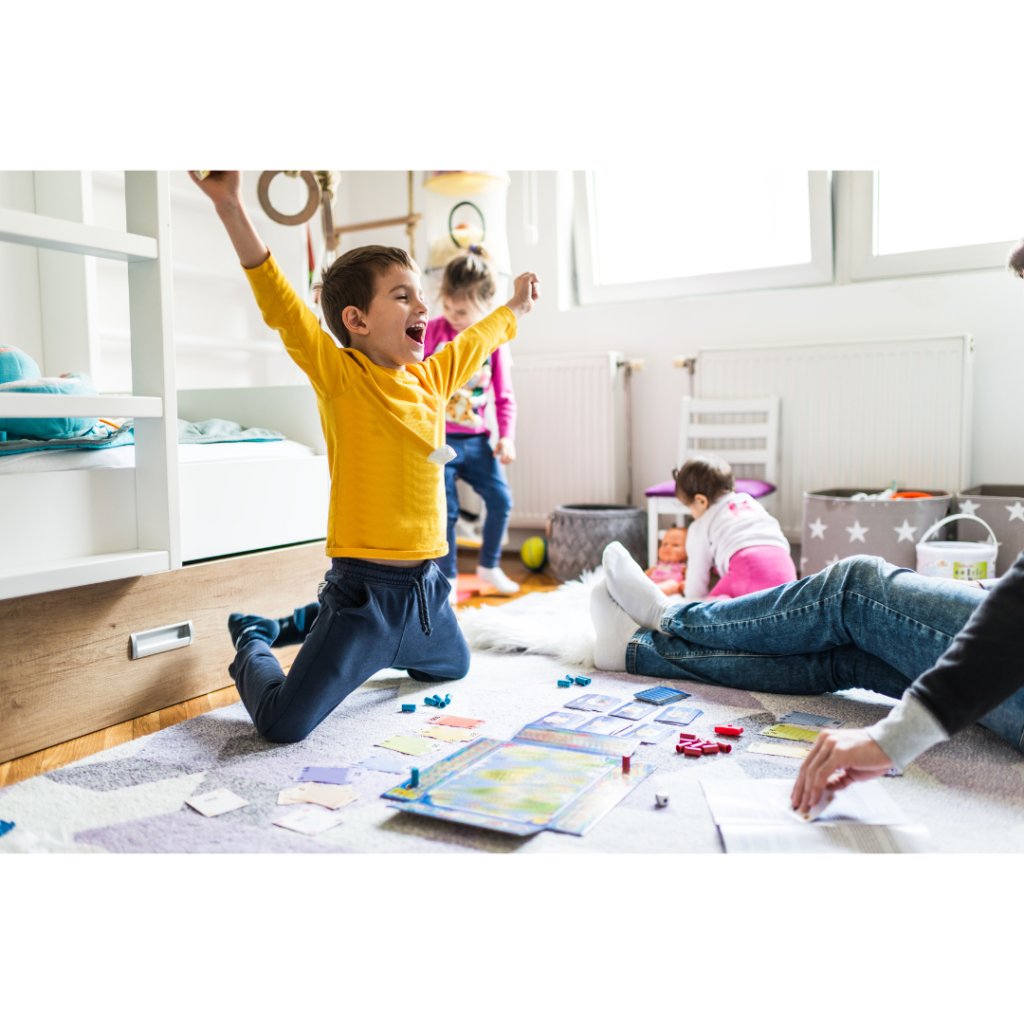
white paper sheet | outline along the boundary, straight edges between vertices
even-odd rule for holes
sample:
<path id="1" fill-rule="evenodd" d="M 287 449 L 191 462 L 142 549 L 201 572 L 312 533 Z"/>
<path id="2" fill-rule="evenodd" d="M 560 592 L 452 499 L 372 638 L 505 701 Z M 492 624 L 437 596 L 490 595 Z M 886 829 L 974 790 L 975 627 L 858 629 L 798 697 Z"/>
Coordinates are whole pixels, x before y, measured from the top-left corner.
<path id="1" fill-rule="evenodd" d="M 746 780 L 709 780 L 702 783 L 704 793 L 717 826 L 764 824 L 795 825 L 800 828 L 813 827 L 827 823 L 845 821 L 868 825 L 910 825 L 909 819 L 884 790 L 878 781 L 857 783 L 837 793 L 831 804 L 812 825 L 795 821 L 790 802 L 793 780 L 750 779 Z"/>
<path id="2" fill-rule="evenodd" d="M 903 825 L 867 825 L 847 822 L 829 824 L 755 825 L 726 824 L 719 827 L 727 854 L 791 854 L 920 853 L 927 852 L 927 831 L 923 826 Z"/>

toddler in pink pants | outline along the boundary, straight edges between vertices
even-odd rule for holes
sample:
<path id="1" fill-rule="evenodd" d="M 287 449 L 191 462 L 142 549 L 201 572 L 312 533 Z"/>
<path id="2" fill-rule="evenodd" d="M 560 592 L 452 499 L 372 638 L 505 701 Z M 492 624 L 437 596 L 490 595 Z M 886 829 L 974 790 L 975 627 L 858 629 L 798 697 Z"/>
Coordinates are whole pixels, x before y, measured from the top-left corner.
<path id="1" fill-rule="evenodd" d="M 778 522 L 758 502 L 747 495 L 735 493 L 732 466 L 716 456 L 708 455 L 691 459 L 675 473 L 676 495 L 694 520 L 688 530 L 686 543 L 687 567 L 683 596 L 687 599 L 737 597 L 795 581 L 797 576 L 789 545 Z M 709 592 L 710 574 L 713 566 L 719 575 L 719 582 Z"/>

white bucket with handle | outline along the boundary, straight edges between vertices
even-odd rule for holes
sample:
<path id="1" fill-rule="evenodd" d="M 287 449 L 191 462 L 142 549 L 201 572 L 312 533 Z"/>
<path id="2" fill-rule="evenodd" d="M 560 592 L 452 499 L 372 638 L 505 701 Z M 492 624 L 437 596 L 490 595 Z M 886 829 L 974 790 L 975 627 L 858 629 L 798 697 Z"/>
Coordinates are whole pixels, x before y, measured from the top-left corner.
<path id="1" fill-rule="evenodd" d="M 949 516 L 935 523 L 923 536 L 916 546 L 917 556 L 917 572 L 926 576 L 967 581 L 995 578 L 998 549 L 996 538 L 988 524 L 976 516 L 961 513 Z M 945 541 L 928 541 L 929 537 L 948 524 L 961 519 L 970 520 L 981 524 L 988 532 L 989 542 Z"/>

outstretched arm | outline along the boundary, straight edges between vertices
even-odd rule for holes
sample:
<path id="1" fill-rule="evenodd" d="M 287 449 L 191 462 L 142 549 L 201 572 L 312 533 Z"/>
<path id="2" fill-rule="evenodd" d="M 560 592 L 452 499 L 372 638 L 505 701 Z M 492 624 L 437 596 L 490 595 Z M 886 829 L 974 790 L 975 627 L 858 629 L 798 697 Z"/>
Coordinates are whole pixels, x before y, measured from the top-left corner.
<path id="1" fill-rule="evenodd" d="M 225 227 L 243 268 L 253 269 L 261 265 L 269 257 L 269 250 L 258 234 L 247 214 L 241 196 L 241 171 L 213 171 L 201 181 L 194 172 L 190 171 L 190 177 L 211 200 Z"/>

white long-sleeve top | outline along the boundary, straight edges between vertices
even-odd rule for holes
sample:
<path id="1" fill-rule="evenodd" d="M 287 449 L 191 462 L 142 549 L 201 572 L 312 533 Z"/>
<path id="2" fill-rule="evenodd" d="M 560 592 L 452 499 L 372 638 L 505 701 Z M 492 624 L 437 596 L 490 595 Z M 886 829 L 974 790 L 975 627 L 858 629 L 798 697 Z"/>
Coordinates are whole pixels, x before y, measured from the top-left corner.
<path id="1" fill-rule="evenodd" d="M 739 550 L 756 546 L 777 546 L 789 553 L 790 546 L 777 521 L 755 500 L 746 494 L 729 492 L 715 501 L 700 518 L 693 521 L 688 528 L 686 547 L 687 565 L 684 598 L 699 598 L 707 596 L 712 565 L 721 577 L 727 572 L 730 560 Z"/>

